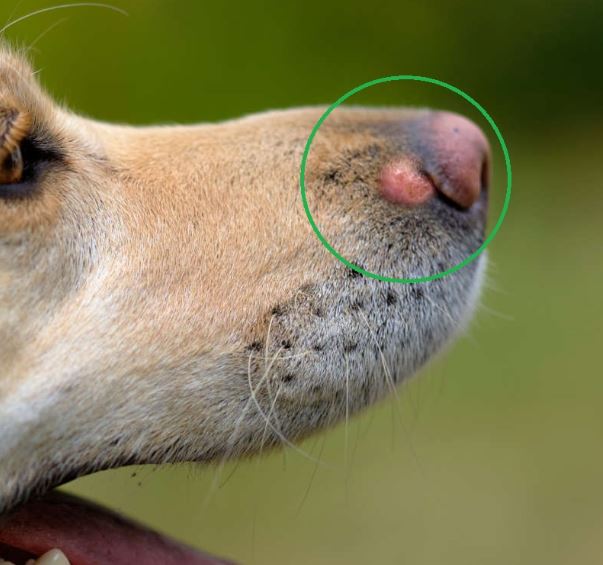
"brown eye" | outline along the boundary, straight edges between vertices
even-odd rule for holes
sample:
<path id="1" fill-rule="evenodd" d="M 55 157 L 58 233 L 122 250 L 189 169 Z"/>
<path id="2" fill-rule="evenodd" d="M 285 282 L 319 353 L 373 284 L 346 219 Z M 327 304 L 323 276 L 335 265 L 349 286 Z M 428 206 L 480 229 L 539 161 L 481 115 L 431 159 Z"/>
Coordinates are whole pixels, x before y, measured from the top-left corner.
<path id="1" fill-rule="evenodd" d="M 20 147 L 18 145 L 4 160 L 0 166 L 0 184 L 10 184 L 19 183 L 22 179 L 24 166 L 23 159 Z"/>
<path id="2" fill-rule="evenodd" d="M 21 148 L 21 144 L 25 137 L 29 132 L 31 124 L 31 120 L 29 114 L 12 107 L 5 108 L 0 108 L 0 185 L 15 184 L 21 182 L 23 176 L 24 166 L 24 162 Z"/>

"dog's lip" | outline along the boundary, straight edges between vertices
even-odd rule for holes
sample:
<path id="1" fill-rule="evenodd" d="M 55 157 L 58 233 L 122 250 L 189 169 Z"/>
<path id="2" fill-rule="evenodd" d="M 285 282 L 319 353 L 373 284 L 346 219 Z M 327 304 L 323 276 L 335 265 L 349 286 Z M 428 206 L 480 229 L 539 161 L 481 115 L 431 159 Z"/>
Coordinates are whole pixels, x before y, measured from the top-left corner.
<path id="1" fill-rule="evenodd" d="M 144 565 L 226 565 L 233 563 L 197 551 L 106 509 L 77 497 L 54 491 L 39 499 L 33 499 L 0 519 L 0 546 L 5 545 L 38 557 L 50 549 L 58 548 L 66 555 L 72 565 L 130 565 L 135 562 Z"/>

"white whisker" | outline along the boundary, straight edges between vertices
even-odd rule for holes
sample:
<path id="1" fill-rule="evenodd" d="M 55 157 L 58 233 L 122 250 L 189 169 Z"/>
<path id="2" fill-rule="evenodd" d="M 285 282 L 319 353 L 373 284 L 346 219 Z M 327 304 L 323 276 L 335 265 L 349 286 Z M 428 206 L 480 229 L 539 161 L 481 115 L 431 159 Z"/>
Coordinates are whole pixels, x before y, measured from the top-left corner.
<path id="1" fill-rule="evenodd" d="M 6 23 L 7 23 L 11 21 L 15 13 L 19 8 L 21 5 L 23 1 L 24 0 L 18 0 L 12 9 L 8 17 L 7 18 Z"/>
<path id="2" fill-rule="evenodd" d="M 63 4 L 40 9 L 20 17 L 8 22 L 4 27 L 0 29 L 0 35 L 2 35 L 9 29 L 15 25 L 24 21 L 30 18 L 41 14 L 63 9 L 71 8 L 90 7 L 101 8 L 113 11 L 125 16 L 128 16 L 128 12 L 115 6 L 109 4 L 90 2 L 77 3 Z"/>
<path id="3" fill-rule="evenodd" d="M 42 39 L 49 33 L 70 18 L 62 18 L 48 27 L 48 28 L 37 36 L 29 45 L 26 50 L 26 52 L 32 51 L 37 43 Z"/>
<path id="4" fill-rule="evenodd" d="M 344 440 L 344 456 L 345 468 L 348 469 L 348 443 L 349 413 L 349 374 L 350 370 L 349 365 L 349 359 L 346 355 L 345 360 L 346 367 L 345 380 L 345 417 Z"/>
<path id="5" fill-rule="evenodd" d="M 392 409 L 392 426 L 391 447 L 393 452 L 395 441 L 395 437 L 394 439 L 396 416 L 397 414 L 400 425 L 403 425 L 402 412 L 401 414 L 400 405 L 401 402 L 399 394 L 382 349 L 372 328 L 368 320 L 362 311 L 358 311 L 362 317 L 368 328 L 372 338 L 378 350 L 384 371 L 386 382 L 395 400 L 391 403 Z"/>
<path id="6" fill-rule="evenodd" d="M 302 498 L 296 512 L 296 515 L 299 515 L 308 496 L 314 481 L 318 468 L 318 461 L 320 461 L 325 445 L 326 440 L 326 436 L 323 434 L 321 446 L 318 457 L 317 462 L 314 466 L 312 474 L 310 480 Z"/>
<path id="7" fill-rule="evenodd" d="M 441 305 L 437 303 L 426 293 L 424 296 L 433 308 L 443 313 L 454 326 L 457 322 L 452 315 L 449 310 L 445 305 Z"/>
<path id="8" fill-rule="evenodd" d="M 270 429 L 279 439 L 282 443 L 307 459 L 311 461 L 318 462 L 324 466 L 324 463 L 315 459 L 303 450 L 294 444 L 272 425 L 264 411 L 260 405 L 256 395 L 256 390 L 252 387 L 251 374 L 252 373 L 248 372 L 248 381 L 250 394 L 256 408 Z M 264 376 L 268 373 L 276 356 L 274 357 Z M 279 348 L 277 355 L 280 350 Z"/>
<path id="9" fill-rule="evenodd" d="M 234 452 L 237 436 L 242 423 L 252 403 L 253 394 L 247 400 L 241 412 L 227 441 L 225 453 L 221 458 L 219 463 L 214 473 L 214 478 L 203 503 L 201 508 L 206 508 L 212 495 L 218 487 L 220 482 L 220 478 L 225 465 Z M 259 390 L 268 375 L 268 371 L 265 371 L 263 375 L 257 383 L 255 391 Z M 249 354 L 247 371 L 248 373 L 248 381 L 250 378 L 252 356 Z"/>
<path id="10" fill-rule="evenodd" d="M 488 314 L 503 320 L 512 322 L 516 320 L 514 317 L 500 312 L 488 306 L 482 302 L 480 305 L 479 309 L 482 310 Z"/>
<path id="11" fill-rule="evenodd" d="M 278 428 L 281 433 L 280 426 L 275 410 L 276 402 L 280 393 L 282 389 L 282 382 L 278 388 L 274 397 L 271 401 L 270 409 L 267 416 L 268 420 L 265 424 L 260 443 L 260 455 L 262 454 L 264 445 L 266 440 L 266 436 L 268 429 L 268 421 L 274 412 L 274 419 Z M 270 392 L 268 392 L 268 396 L 270 397 Z M 271 387 L 267 386 L 268 390 Z"/>
<path id="12" fill-rule="evenodd" d="M 378 350 L 384 371 L 385 377 L 391 392 L 399 402 L 400 400 L 396 386 L 382 349 L 378 341 L 375 333 L 370 325 L 368 320 L 362 311 L 357 312 L 363 319 L 376 346 Z"/>

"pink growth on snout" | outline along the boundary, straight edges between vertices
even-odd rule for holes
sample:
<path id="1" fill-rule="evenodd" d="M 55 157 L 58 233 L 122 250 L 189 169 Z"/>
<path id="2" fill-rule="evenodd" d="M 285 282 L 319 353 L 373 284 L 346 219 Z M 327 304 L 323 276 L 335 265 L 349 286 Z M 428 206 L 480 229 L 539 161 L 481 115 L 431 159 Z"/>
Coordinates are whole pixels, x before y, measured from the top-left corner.
<path id="1" fill-rule="evenodd" d="M 408 159 L 400 159 L 385 166 L 381 173 L 379 181 L 379 190 L 382 196 L 388 201 L 408 206 L 416 206 L 424 203 L 436 195 L 436 190 L 432 182 L 425 175 L 418 171 L 415 163 Z"/>

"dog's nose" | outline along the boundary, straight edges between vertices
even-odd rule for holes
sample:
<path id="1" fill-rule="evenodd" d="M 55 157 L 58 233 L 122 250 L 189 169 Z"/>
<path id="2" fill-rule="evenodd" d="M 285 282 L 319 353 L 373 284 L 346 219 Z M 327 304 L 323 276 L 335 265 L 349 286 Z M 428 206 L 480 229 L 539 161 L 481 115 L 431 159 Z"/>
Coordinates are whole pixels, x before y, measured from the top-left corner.
<path id="1" fill-rule="evenodd" d="M 482 190 L 486 189 L 489 181 L 490 153 L 488 141 L 479 127 L 469 120 L 459 115 L 446 112 L 429 113 L 413 125 L 409 140 L 410 152 L 403 157 L 393 160 L 386 165 L 381 172 L 379 185 L 380 191 L 384 198 L 393 202 L 410 206 L 424 203 L 439 193 L 449 201 L 464 209 L 470 208 L 478 199 Z"/>

